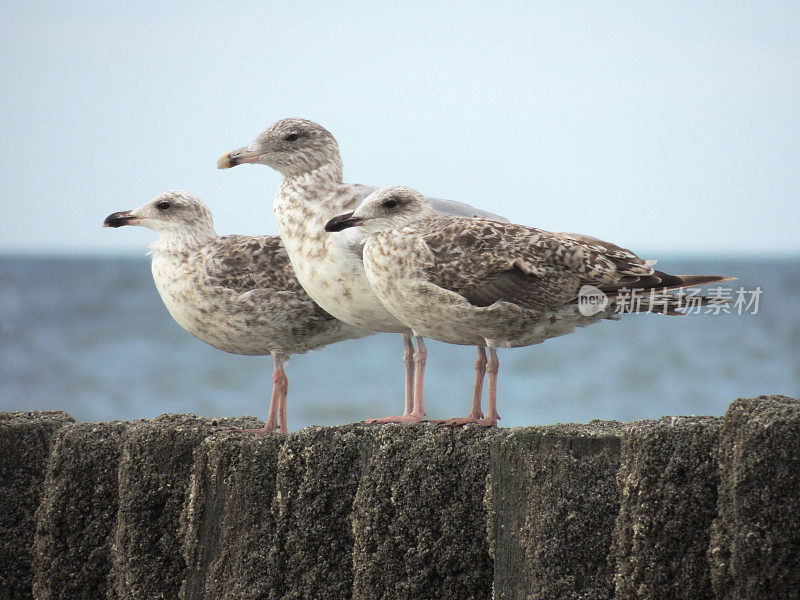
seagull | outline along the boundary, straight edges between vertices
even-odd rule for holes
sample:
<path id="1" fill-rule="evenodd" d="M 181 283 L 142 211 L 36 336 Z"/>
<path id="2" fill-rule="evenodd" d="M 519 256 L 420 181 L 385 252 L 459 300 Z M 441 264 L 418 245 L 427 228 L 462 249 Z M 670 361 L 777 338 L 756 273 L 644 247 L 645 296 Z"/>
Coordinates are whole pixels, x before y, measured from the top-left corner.
<path id="1" fill-rule="evenodd" d="M 365 238 L 363 254 L 366 275 L 377 297 L 392 314 L 412 330 L 413 334 L 459 345 L 485 345 L 488 349 L 488 408 L 486 418 L 472 416 L 444 421 L 449 425 L 473 423 L 488 427 L 497 426 L 497 379 L 499 366 L 496 348 L 527 346 L 613 316 L 634 291 L 641 302 L 627 312 L 648 311 L 680 316 L 679 308 L 686 308 L 682 297 L 668 291 L 732 279 L 724 276 L 673 276 L 653 269 L 653 264 L 618 246 L 589 236 L 552 232 L 515 224 L 437 214 L 426 197 L 411 188 L 396 186 L 374 191 L 355 211 L 332 218 L 325 227 L 328 232 L 342 232 L 356 227 Z M 605 298 L 607 303 L 587 306 L 579 302 L 588 290 Z M 700 297 L 702 303 L 713 303 L 714 298 Z M 415 406 L 413 410 L 424 413 L 424 406 Z"/>
<path id="2" fill-rule="evenodd" d="M 305 119 L 289 118 L 276 122 L 256 138 L 250 145 L 227 153 L 218 160 L 217 167 L 223 169 L 246 163 L 265 164 L 280 172 L 283 178 L 274 201 L 274 211 L 280 234 L 299 281 L 314 301 L 338 319 L 368 330 L 402 334 L 405 351 L 405 405 L 403 415 L 367 420 L 368 423 L 420 422 L 425 415 L 414 412 L 413 407 L 422 397 L 427 352 L 422 336 L 415 336 L 416 352 L 412 343 L 411 331 L 381 304 L 369 285 L 362 260 L 363 236 L 354 229 L 335 235 L 326 235 L 323 227 L 334 216 L 355 210 L 359 203 L 378 188 L 357 184 L 343 183 L 343 165 L 337 141 L 331 133 L 319 124 Z M 429 198 L 433 210 L 442 214 L 485 218 L 506 221 L 503 217 L 454 201 Z M 486 366 L 486 353 L 479 345 L 473 405 L 479 403 Z"/>
<path id="3" fill-rule="evenodd" d="M 283 365 L 291 355 L 301 353 L 343 340 L 364 337 L 372 332 L 339 321 L 319 307 L 305 292 L 295 277 L 286 250 L 277 236 L 216 235 L 210 210 L 200 199 L 184 191 L 169 191 L 136 209 L 112 213 L 105 219 L 104 226 L 116 228 L 128 225 L 144 226 L 158 233 L 160 237 L 149 246 L 152 257 L 152 274 L 160 296 L 175 321 L 192 335 L 225 352 L 244 355 L 272 355 L 274 363 L 273 386 L 266 428 L 247 430 L 257 433 L 276 431 L 287 434 L 286 405 L 288 381 Z"/>

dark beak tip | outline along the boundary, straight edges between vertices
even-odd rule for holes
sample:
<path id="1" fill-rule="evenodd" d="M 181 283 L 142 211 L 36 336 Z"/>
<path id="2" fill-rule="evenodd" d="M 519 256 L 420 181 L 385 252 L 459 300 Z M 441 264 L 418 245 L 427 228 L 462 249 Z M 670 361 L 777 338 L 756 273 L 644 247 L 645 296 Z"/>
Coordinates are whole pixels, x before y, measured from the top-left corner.
<path id="1" fill-rule="evenodd" d="M 327 222 L 324 228 L 326 232 L 337 232 L 342 230 L 359 224 L 362 220 L 359 218 L 353 218 L 353 213 L 352 212 L 334 217 Z"/>
<path id="2" fill-rule="evenodd" d="M 106 217 L 103 223 L 103 227 L 118 228 L 126 224 L 127 221 L 131 219 L 129 211 L 121 211 L 119 212 L 113 213 Z"/>

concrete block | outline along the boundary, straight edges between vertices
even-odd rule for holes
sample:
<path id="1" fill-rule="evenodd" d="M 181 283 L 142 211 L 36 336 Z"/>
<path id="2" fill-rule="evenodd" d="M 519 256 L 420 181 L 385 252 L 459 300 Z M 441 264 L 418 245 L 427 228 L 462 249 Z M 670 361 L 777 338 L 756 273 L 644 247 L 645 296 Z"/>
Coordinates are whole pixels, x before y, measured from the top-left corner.
<path id="1" fill-rule="evenodd" d="M 376 428 L 376 444 L 356 494 L 352 525 L 354 536 L 354 581 L 352 598 L 356 600 L 397 599 L 490 599 L 493 571 L 486 533 L 485 483 L 489 467 L 490 442 L 499 432 L 474 426 L 452 429 L 422 424 L 411 426 L 387 426 Z"/>
<path id="2" fill-rule="evenodd" d="M 276 524 L 276 535 L 271 560 L 271 570 L 274 580 L 271 598 L 290 599 L 336 600 L 351 597 L 353 592 L 354 566 L 353 552 L 354 536 L 352 521 L 354 500 L 368 459 L 374 449 L 374 436 L 379 428 L 356 424 L 333 428 L 310 427 L 288 436 L 278 457 L 276 491 L 273 514 Z"/>
<path id="3" fill-rule="evenodd" d="M 561 425 L 507 430 L 495 440 L 492 446 L 487 496 L 489 541 L 494 559 L 494 598 L 505 600 L 610 599 L 613 595 L 612 533 L 619 508 L 619 489 L 617 478 L 620 462 L 620 439 L 623 427 L 621 423 L 593 421 L 587 425 Z"/>
<path id="4" fill-rule="evenodd" d="M 180 533 L 180 520 L 187 494 L 194 462 L 194 452 L 207 436 L 220 429 L 262 426 L 261 422 L 251 417 L 240 419 L 205 419 L 190 415 L 163 415 L 157 419 L 138 424 L 125 432 L 119 468 L 119 504 L 112 548 L 113 574 L 109 597 L 124 600 L 151 600 L 157 598 L 177 598 L 186 573 Z"/>
<path id="5" fill-rule="evenodd" d="M 709 567 L 706 560 L 711 524 L 716 515 L 718 475 L 716 454 L 722 420 L 714 417 L 666 417 L 658 420 L 642 422 L 625 429 L 622 437 L 621 466 L 618 478 L 621 495 L 621 505 L 615 528 L 616 582 L 616 599 L 621 600 L 647 600 L 655 598 L 666 600 L 714 600 Z"/>
<path id="6" fill-rule="evenodd" d="M 272 515 L 278 455 L 287 437 L 277 434 L 257 435 L 220 433 L 207 438 L 197 450 L 187 504 L 182 519 L 185 561 L 188 566 L 185 583 L 179 596 L 185 600 L 243 600 L 271 598 L 274 581 L 270 559 L 275 537 L 275 520 Z"/>
<path id="7" fill-rule="evenodd" d="M 118 470 L 124 431 L 134 425 L 129 422 L 111 422 L 107 423 L 75 423 L 64 426 L 56 434 L 55 444 L 49 462 L 41 504 L 37 512 L 35 576 L 33 589 L 36 600 L 48 600 L 80 598 L 107 598 L 111 568 L 111 539 L 117 517 L 118 499 Z"/>
<path id="8" fill-rule="evenodd" d="M 719 600 L 746 600 L 800 598 L 800 401 L 783 396 L 762 396 L 757 398 L 740 399 L 732 403 L 724 418 L 719 447 L 719 480 L 718 515 L 713 524 L 709 552 L 714 590 Z"/>
<path id="9" fill-rule="evenodd" d="M 54 411 L 50 412 L 16 412 L 0 413 L 0 578 L 3 590 L 3 598 L 10 600 L 32 599 L 33 562 L 34 554 L 35 515 L 42 493 L 47 464 L 56 431 L 73 420 L 66 412 Z"/>

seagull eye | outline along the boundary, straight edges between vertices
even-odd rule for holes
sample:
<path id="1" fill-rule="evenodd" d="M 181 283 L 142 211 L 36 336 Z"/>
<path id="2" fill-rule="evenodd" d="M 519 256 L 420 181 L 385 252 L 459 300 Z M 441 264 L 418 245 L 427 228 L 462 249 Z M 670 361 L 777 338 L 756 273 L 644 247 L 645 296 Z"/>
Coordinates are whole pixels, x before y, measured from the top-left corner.
<path id="1" fill-rule="evenodd" d="M 296 141 L 298 138 L 298 134 L 296 133 L 291 133 L 287 135 L 283 138 L 287 141 L 292 142 Z"/>
<path id="2" fill-rule="evenodd" d="M 384 206 L 387 208 L 392 209 L 396 207 L 398 203 L 397 200 L 392 199 L 385 201 Z"/>
<path id="3" fill-rule="evenodd" d="M 170 202 L 166 201 L 161 201 L 159 202 L 156 205 L 159 211 L 164 211 L 168 210 L 171 206 Z"/>

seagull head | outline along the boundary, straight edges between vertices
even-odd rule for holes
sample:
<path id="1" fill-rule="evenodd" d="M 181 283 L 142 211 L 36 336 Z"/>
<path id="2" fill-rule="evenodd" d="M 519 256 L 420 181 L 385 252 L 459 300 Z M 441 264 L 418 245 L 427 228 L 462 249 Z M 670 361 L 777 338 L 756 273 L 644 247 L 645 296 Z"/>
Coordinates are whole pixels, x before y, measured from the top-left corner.
<path id="1" fill-rule="evenodd" d="M 377 190 L 365 198 L 355 211 L 335 217 L 326 224 L 325 231 L 334 232 L 353 227 L 360 227 L 363 232 L 368 234 L 393 229 L 399 229 L 425 219 L 435 214 L 429 200 L 420 193 L 410 188 L 402 186 L 391 186 Z"/>
<path id="2" fill-rule="evenodd" d="M 338 145 L 333 135 L 322 126 L 310 120 L 295 118 L 287 118 L 276 122 L 261 134 L 249 145 L 224 154 L 217 163 L 218 169 L 226 169 L 243 163 L 264 164 L 273 168 L 286 177 L 302 175 L 330 165 L 341 179 L 341 158 Z"/>
<path id="3" fill-rule="evenodd" d="M 204 242 L 217 237 L 214 229 L 212 214 L 206 205 L 198 198 L 187 192 L 177 190 L 163 193 L 147 203 L 133 210 L 116 212 L 109 215 L 103 222 L 104 227 L 116 228 L 128 225 L 144 226 L 157 232 L 163 236 L 176 236 L 181 238 L 198 240 Z"/>

